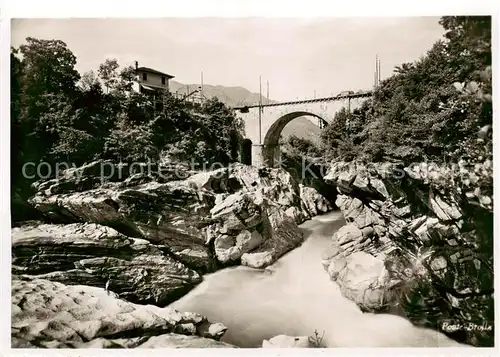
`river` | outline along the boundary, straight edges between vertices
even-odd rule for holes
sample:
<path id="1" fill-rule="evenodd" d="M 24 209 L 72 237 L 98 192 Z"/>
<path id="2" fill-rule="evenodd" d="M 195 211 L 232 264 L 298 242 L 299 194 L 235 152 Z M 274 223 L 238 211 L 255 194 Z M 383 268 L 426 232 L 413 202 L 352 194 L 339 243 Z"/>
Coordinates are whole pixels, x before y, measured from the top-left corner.
<path id="1" fill-rule="evenodd" d="M 207 316 L 210 321 L 223 323 L 229 328 L 222 340 L 240 347 L 261 347 L 263 340 L 282 334 L 297 336 L 312 336 L 315 330 L 324 335 L 322 343 L 323 347 L 420 347 L 461 346 L 456 342 L 436 331 L 413 326 L 409 321 L 396 315 L 363 313 L 353 302 L 343 297 L 336 283 L 331 282 L 321 263 L 322 252 L 330 245 L 333 233 L 346 223 L 340 212 L 333 212 L 326 215 L 318 216 L 302 224 L 300 228 L 304 233 L 305 241 L 302 245 L 284 256 L 271 266 L 264 270 L 253 269 L 241 266 L 229 268 L 204 276 L 204 281 L 193 290 L 170 306 L 182 311 L 193 311 Z"/>

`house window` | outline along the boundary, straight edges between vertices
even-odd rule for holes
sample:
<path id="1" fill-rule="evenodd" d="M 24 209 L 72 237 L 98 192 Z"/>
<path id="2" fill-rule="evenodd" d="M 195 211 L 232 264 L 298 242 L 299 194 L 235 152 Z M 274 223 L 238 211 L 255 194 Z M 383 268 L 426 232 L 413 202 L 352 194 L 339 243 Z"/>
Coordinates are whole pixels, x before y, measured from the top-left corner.
<path id="1" fill-rule="evenodd" d="M 161 78 L 162 85 L 165 85 L 166 83 L 166 79 L 163 75 Z"/>
<path id="2" fill-rule="evenodd" d="M 147 81 L 147 73 L 143 73 L 142 78 L 144 81 Z"/>

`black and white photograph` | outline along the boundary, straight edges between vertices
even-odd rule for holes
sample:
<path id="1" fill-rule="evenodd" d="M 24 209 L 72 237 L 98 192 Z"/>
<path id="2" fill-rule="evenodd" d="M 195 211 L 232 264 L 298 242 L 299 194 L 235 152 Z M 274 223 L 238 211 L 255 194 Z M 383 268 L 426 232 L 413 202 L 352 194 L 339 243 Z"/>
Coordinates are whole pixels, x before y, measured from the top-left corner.
<path id="1" fill-rule="evenodd" d="M 181 17 L 159 12 L 156 17 L 10 17 L 8 92 L 1 95 L 10 119 L 2 118 L 10 137 L 10 172 L 10 201 L 5 254 L 10 277 L 6 304 L 11 350 L 54 349 L 160 349 L 166 348 L 283 349 L 295 348 L 326 349 L 335 355 L 335 348 L 495 348 L 493 169 L 493 77 L 498 68 L 493 57 L 493 38 L 498 41 L 498 19 L 491 13 L 396 16 L 219 16 Z"/>

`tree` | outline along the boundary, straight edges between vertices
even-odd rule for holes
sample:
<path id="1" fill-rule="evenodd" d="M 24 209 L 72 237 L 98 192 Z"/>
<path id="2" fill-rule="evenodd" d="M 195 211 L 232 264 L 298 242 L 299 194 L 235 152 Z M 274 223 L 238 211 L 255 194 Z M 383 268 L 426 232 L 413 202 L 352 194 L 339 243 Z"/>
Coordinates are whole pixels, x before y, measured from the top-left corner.
<path id="1" fill-rule="evenodd" d="M 63 41 L 57 40 L 43 40 L 27 37 L 27 44 L 21 45 L 19 50 L 22 55 L 22 75 L 20 79 L 20 101 L 21 105 L 20 120 L 23 127 L 23 141 L 21 145 L 24 156 L 23 161 L 38 161 L 39 159 L 46 158 L 56 137 L 54 130 L 59 125 L 58 120 L 67 120 L 64 116 L 54 114 L 54 108 L 66 106 L 66 112 L 68 112 L 77 94 L 76 84 L 80 77 L 75 68 L 76 58 Z M 60 100 L 63 104 L 56 104 L 54 100 Z"/>
<path id="2" fill-rule="evenodd" d="M 153 144 L 153 133 L 149 124 L 139 126 L 131 124 L 127 117 L 121 116 L 111 131 L 106 139 L 105 149 L 107 156 L 113 158 L 118 161 L 138 162 L 145 161 L 149 158 L 157 158 L 159 151 Z"/>
<path id="3" fill-rule="evenodd" d="M 63 41 L 57 40 L 42 40 L 29 37 L 26 39 L 27 44 L 20 46 L 20 51 L 23 57 L 24 75 L 23 80 L 25 93 L 31 97 L 35 97 L 43 93 L 63 93 L 71 94 L 75 92 L 76 88 L 76 83 L 81 77 L 74 67 L 76 64 L 76 58 Z"/>
<path id="4" fill-rule="evenodd" d="M 11 62 L 11 110 L 10 108 L 11 121 L 11 187 L 15 187 L 16 184 L 21 171 L 22 152 L 23 150 L 22 144 L 23 138 L 23 128 L 20 121 L 21 105 L 21 87 L 22 65 L 21 60 L 17 57 L 18 53 L 18 49 L 12 48 L 10 56 Z"/>
<path id="5" fill-rule="evenodd" d="M 470 152 L 479 153 L 479 148 L 472 150 L 473 143 L 477 141 L 477 133 L 481 127 L 490 125 L 492 120 L 491 97 L 491 87 L 486 70 L 491 64 L 491 17 L 443 17 L 440 21 L 446 31 L 444 40 L 436 42 L 426 55 L 411 63 L 405 63 L 395 69 L 395 74 L 384 80 L 374 94 L 373 99 L 366 104 L 359 113 L 338 112 L 332 124 L 324 130 L 323 139 L 325 150 L 331 157 L 338 158 L 353 157 L 366 160 L 393 160 L 407 162 L 426 160 L 443 161 L 465 157 L 470 157 Z M 453 85 L 456 81 L 455 87 L 468 88 L 465 92 L 458 91 Z M 483 154 L 477 157 L 483 157 L 488 154 L 482 149 Z"/>
<path id="6" fill-rule="evenodd" d="M 292 135 L 287 138 L 284 144 L 285 144 L 285 150 L 289 150 L 298 155 L 304 155 L 312 157 L 317 157 L 321 156 L 321 151 L 313 141 L 293 135 Z"/>
<path id="7" fill-rule="evenodd" d="M 91 91 L 101 87 L 98 76 L 93 70 L 92 70 L 83 74 L 79 83 L 79 86 L 81 90 L 86 91 Z"/>
<path id="8" fill-rule="evenodd" d="M 119 66 L 116 59 L 107 59 L 104 63 L 100 65 L 98 71 L 99 77 L 103 82 L 106 89 L 106 93 L 110 93 L 108 92 L 115 87 L 119 80 L 119 76 L 117 70 Z"/>

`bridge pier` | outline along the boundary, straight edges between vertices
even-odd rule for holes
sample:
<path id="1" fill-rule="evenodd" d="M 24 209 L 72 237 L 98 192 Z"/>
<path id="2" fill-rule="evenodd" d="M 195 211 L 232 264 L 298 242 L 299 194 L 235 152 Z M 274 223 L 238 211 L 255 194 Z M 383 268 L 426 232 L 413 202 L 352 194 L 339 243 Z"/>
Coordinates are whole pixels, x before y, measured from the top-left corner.
<path id="1" fill-rule="evenodd" d="M 259 167 L 274 167 L 277 162 L 278 164 L 280 157 L 280 148 L 279 144 L 252 144 L 252 166 Z"/>
<path id="2" fill-rule="evenodd" d="M 263 167 L 267 165 L 265 165 L 264 154 L 264 145 L 262 144 L 252 144 L 251 158 L 251 162 L 252 166 L 259 167 Z"/>

